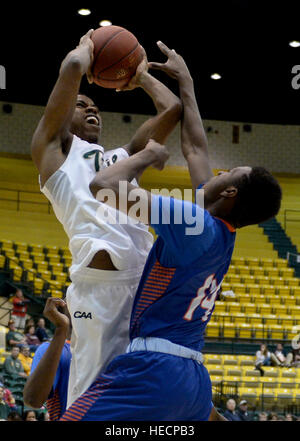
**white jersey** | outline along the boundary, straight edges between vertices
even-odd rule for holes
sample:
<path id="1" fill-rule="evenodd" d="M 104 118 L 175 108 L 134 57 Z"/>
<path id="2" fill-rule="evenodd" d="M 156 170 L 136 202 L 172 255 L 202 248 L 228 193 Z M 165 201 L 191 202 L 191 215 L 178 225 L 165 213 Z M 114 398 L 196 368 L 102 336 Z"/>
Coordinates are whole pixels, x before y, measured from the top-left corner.
<path id="1" fill-rule="evenodd" d="M 124 353 L 129 342 L 129 322 L 134 298 L 145 263 L 153 242 L 153 237 L 145 225 L 135 223 L 128 217 L 128 223 L 124 225 L 104 223 L 96 213 L 103 204 L 95 199 L 88 188 L 97 171 L 129 156 L 125 149 L 120 148 L 104 153 L 103 147 L 82 140 L 74 135 L 70 151 L 64 163 L 47 181 L 41 190 L 51 202 L 56 216 L 63 226 L 69 238 L 69 245 L 72 256 L 72 265 L 70 269 L 70 275 L 72 282 L 67 291 L 66 298 L 72 321 L 71 349 L 72 353 L 68 391 L 68 407 L 89 387 L 98 373 L 107 366 L 114 357 Z M 98 250 L 106 250 L 110 255 L 112 262 L 119 271 L 105 271 L 86 267 Z"/>
<path id="2" fill-rule="evenodd" d="M 70 269 L 70 277 L 81 269 L 88 266 L 96 252 L 100 250 L 106 250 L 109 254 L 114 265 L 119 270 L 126 270 L 144 265 L 153 243 L 153 237 L 144 224 L 138 224 L 129 218 L 127 224 L 112 224 L 104 222 L 97 215 L 97 211 L 102 203 L 96 200 L 90 191 L 89 185 L 98 171 L 107 166 L 128 157 L 128 153 L 122 147 L 105 153 L 102 146 L 86 142 L 74 135 L 69 153 L 64 163 L 47 181 L 41 189 L 51 203 L 57 218 L 62 224 L 69 238 L 69 246 L 72 256 L 72 265 Z"/>

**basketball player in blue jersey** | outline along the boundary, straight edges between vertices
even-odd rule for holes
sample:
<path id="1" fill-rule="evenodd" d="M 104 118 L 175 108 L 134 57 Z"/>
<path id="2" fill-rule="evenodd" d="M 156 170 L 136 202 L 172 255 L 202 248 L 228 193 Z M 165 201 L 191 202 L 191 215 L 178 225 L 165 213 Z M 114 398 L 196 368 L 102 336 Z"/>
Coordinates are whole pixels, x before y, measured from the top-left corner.
<path id="1" fill-rule="evenodd" d="M 47 299 L 43 314 L 55 327 L 54 335 L 50 342 L 42 343 L 38 348 L 34 356 L 31 368 L 31 372 L 24 387 L 23 394 L 24 404 L 33 408 L 41 408 L 45 402 L 49 413 L 50 421 L 57 421 L 65 411 L 67 406 L 67 396 L 69 376 L 69 371 L 72 357 L 70 348 L 71 324 L 66 305 L 62 299 L 51 297 Z"/>
<path id="2" fill-rule="evenodd" d="M 182 57 L 159 41 L 158 46 L 168 58 L 166 64 L 150 63 L 150 67 L 161 69 L 178 81 L 183 108 L 182 129 L 182 152 L 188 164 L 193 189 L 202 189 L 204 193 L 204 208 L 191 202 L 151 194 L 145 191 L 143 195 L 148 209 L 148 218 L 158 237 L 150 253 L 137 291 L 131 316 L 130 333 L 131 342 L 126 354 L 116 357 L 104 372 L 100 374 L 85 393 L 66 411 L 61 420 L 162 421 L 220 420 L 212 403 L 212 390 L 209 375 L 203 363 L 202 349 L 204 344 L 205 329 L 211 317 L 218 292 L 229 267 L 236 237 L 236 229 L 264 221 L 276 215 L 281 204 L 281 189 L 277 182 L 268 171 L 262 168 L 242 166 L 214 176 L 209 163 L 207 141 L 195 97 L 192 77 Z M 168 157 L 167 148 L 151 140 L 144 150 L 98 174 L 91 183 L 91 190 L 96 197 L 98 190 L 111 189 L 121 198 L 119 191 L 119 181 L 126 181 L 128 195 L 134 187 L 130 183 L 133 176 L 153 163 L 164 163 Z M 199 234 L 190 234 L 191 227 L 197 227 L 197 216 L 203 223 L 203 231 Z M 186 219 L 185 212 L 195 212 L 194 224 Z M 174 218 L 181 219 L 181 223 L 176 222 Z"/>
<path id="3" fill-rule="evenodd" d="M 124 352 L 129 342 L 129 322 L 135 293 L 149 252 L 153 243 L 153 237 L 144 224 L 130 222 L 126 225 L 112 225 L 98 219 L 97 213 L 102 204 L 95 199 L 89 190 L 89 184 L 99 170 L 105 169 L 109 164 L 116 163 L 144 148 L 150 138 L 163 143 L 179 121 L 181 112 L 181 102 L 169 89 L 149 73 L 146 55 L 137 69 L 136 75 L 125 89 L 142 88 L 153 101 L 157 114 L 145 122 L 136 132 L 130 142 L 122 147 L 106 152 L 99 143 L 101 132 L 101 119 L 98 108 L 90 98 L 79 93 L 82 77 L 86 74 L 91 83 L 92 79 L 90 72 L 93 61 L 93 43 L 91 39 L 92 30 L 81 38 L 79 46 L 67 54 L 61 65 L 58 78 L 47 103 L 44 114 L 33 136 L 31 148 L 33 160 L 39 172 L 41 190 L 50 201 L 56 216 L 63 226 L 69 238 L 69 246 L 72 256 L 72 264 L 69 271 L 72 282 L 67 291 L 66 300 L 71 317 L 73 330 L 71 340 L 72 356 L 69 385 L 68 406 L 87 389 L 101 368 L 105 367 L 115 356 Z M 138 185 L 135 175 L 133 184 Z"/>

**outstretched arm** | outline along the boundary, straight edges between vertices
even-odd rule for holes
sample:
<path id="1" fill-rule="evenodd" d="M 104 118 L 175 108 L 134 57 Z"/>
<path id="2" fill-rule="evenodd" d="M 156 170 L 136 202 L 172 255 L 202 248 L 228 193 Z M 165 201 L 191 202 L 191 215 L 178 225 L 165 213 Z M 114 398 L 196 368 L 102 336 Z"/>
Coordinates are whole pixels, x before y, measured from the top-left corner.
<path id="1" fill-rule="evenodd" d="M 166 161 L 170 157 L 166 147 L 157 143 L 153 140 L 150 140 L 144 149 L 128 158 L 114 164 L 98 172 L 93 180 L 90 184 L 90 189 L 95 198 L 102 202 L 106 202 L 110 206 L 130 215 L 129 211 L 134 202 L 130 202 L 127 197 L 132 190 L 140 190 L 138 197 L 145 208 L 142 218 L 138 218 L 138 220 L 149 225 L 151 213 L 151 193 L 145 190 L 137 187 L 130 183 L 136 176 L 144 172 L 147 167 L 152 166 L 160 170 L 162 170 Z M 107 189 L 113 191 L 115 198 L 111 199 L 107 198 Z M 125 186 L 120 187 L 120 183 L 125 183 Z M 111 206 L 111 201 L 116 204 Z"/>
<path id="2" fill-rule="evenodd" d="M 135 88 L 140 87 L 149 95 L 152 100 L 157 112 L 155 116 L 145 121 L 137 131 L 129 143 L 124 147 L 130 155 L 134 154 L 143 149 L 151 138 L 163 145 L 167 138 L 181 118 L 181 113 L 182 109 L 181 100 L 166 86 L 148 72 L 148 61 L 147 63 L 146 53 L 143 60 L 138 67 L 136 75 L 123 90 L 131 90 Z"/>
<path id="3" fill-rule="evenodd" d="M 61 65 L 59 76 L 50 96 L 43 115 L 33 136 L 31 147 L 32 158 L 39 171 L 41 176 L 42 184 L 59 168 L 64 161 L 65 157 L 62 150 L 62 146 L 71 143 L 72 136 L 69 131 L 72 118 L 75 109 L 77 97 L 83 75 L 87 74 L 90 83 L 92 81 L 89 72 L 93 57 L 93 43 L 90 37 L 93 31 L 91 29 L 86 35 L 82 37 L 78 47 L 67 54 Z"/>
<path id="4" fill-rule="evenodd" d="M 187 67 L 182 57 L 161 42 L 157 43 L 161 50 L 168 58 L 167 63 L 149 63 L 150 68 L 162 70 L 173 78 L 177 79 L 179 84 L 181 101 L 183 106 L 183 113 L 181 125 L 181 143 L 182 151 L 188 165 L 193 188 L 197 188 L 201 184 L 210 179 L 214 175 L 209 163 L 208 146 L 207 140 L 196 100 L 194 89 L 193 80 Z"/>
<path id="5" fill-rule="evenodd" d="M 44 308 L 43 315 L 49 319 L 56 327 L 54 335 L 49 345 L 49 346 L 36 367 L 28 378 L 23 391 L 24 402 L 27 406 L 39 409 L 48 398 L 53 386 L 63 347 L 69 331 L 69 319 L 66 315 L 59 312 L 57 308 L 58 306 L 65 307 L 65 302 L 61 299 L 49 297 Z"/>

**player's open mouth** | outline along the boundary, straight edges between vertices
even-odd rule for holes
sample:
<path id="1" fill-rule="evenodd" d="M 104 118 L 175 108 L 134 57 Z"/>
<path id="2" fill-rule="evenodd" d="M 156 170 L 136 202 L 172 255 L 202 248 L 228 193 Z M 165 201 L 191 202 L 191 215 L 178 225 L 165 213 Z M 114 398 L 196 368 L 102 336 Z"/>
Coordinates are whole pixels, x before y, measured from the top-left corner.
<path id="1" fill-rule="evenodd" d="M 88 124 L 95 125 L 99 126 L 99 120 L 97 116 L 93 115 L 88 115 L 85 119 Z"/>

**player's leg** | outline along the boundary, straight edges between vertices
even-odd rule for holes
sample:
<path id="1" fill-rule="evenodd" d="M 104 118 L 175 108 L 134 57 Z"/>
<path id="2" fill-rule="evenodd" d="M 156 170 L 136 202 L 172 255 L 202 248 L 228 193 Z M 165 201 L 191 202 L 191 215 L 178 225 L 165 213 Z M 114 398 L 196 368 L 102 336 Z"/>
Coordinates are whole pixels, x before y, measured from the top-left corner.
<path id="1" fill-rule="evenodd" d="M 72 358 L 68 391 L 68 407 L 89 387 L 100 371 L 102 371 L 113 358 L 125 352 L 129 341 L 129 323 L 134 297 L 140 277 L 132 278 L 131 272 L 122 271 L 116 272 L 112 281 L 111 271 L 102 271 L 88 268 L 83 270 L 81 275 L 75 278 L 75 282 L 69 287 L 67 294 L 67 302 L 72 322 L 72 335 L 71 340 Z M 106 279 L 108 272 L 109 280 Z"/>

